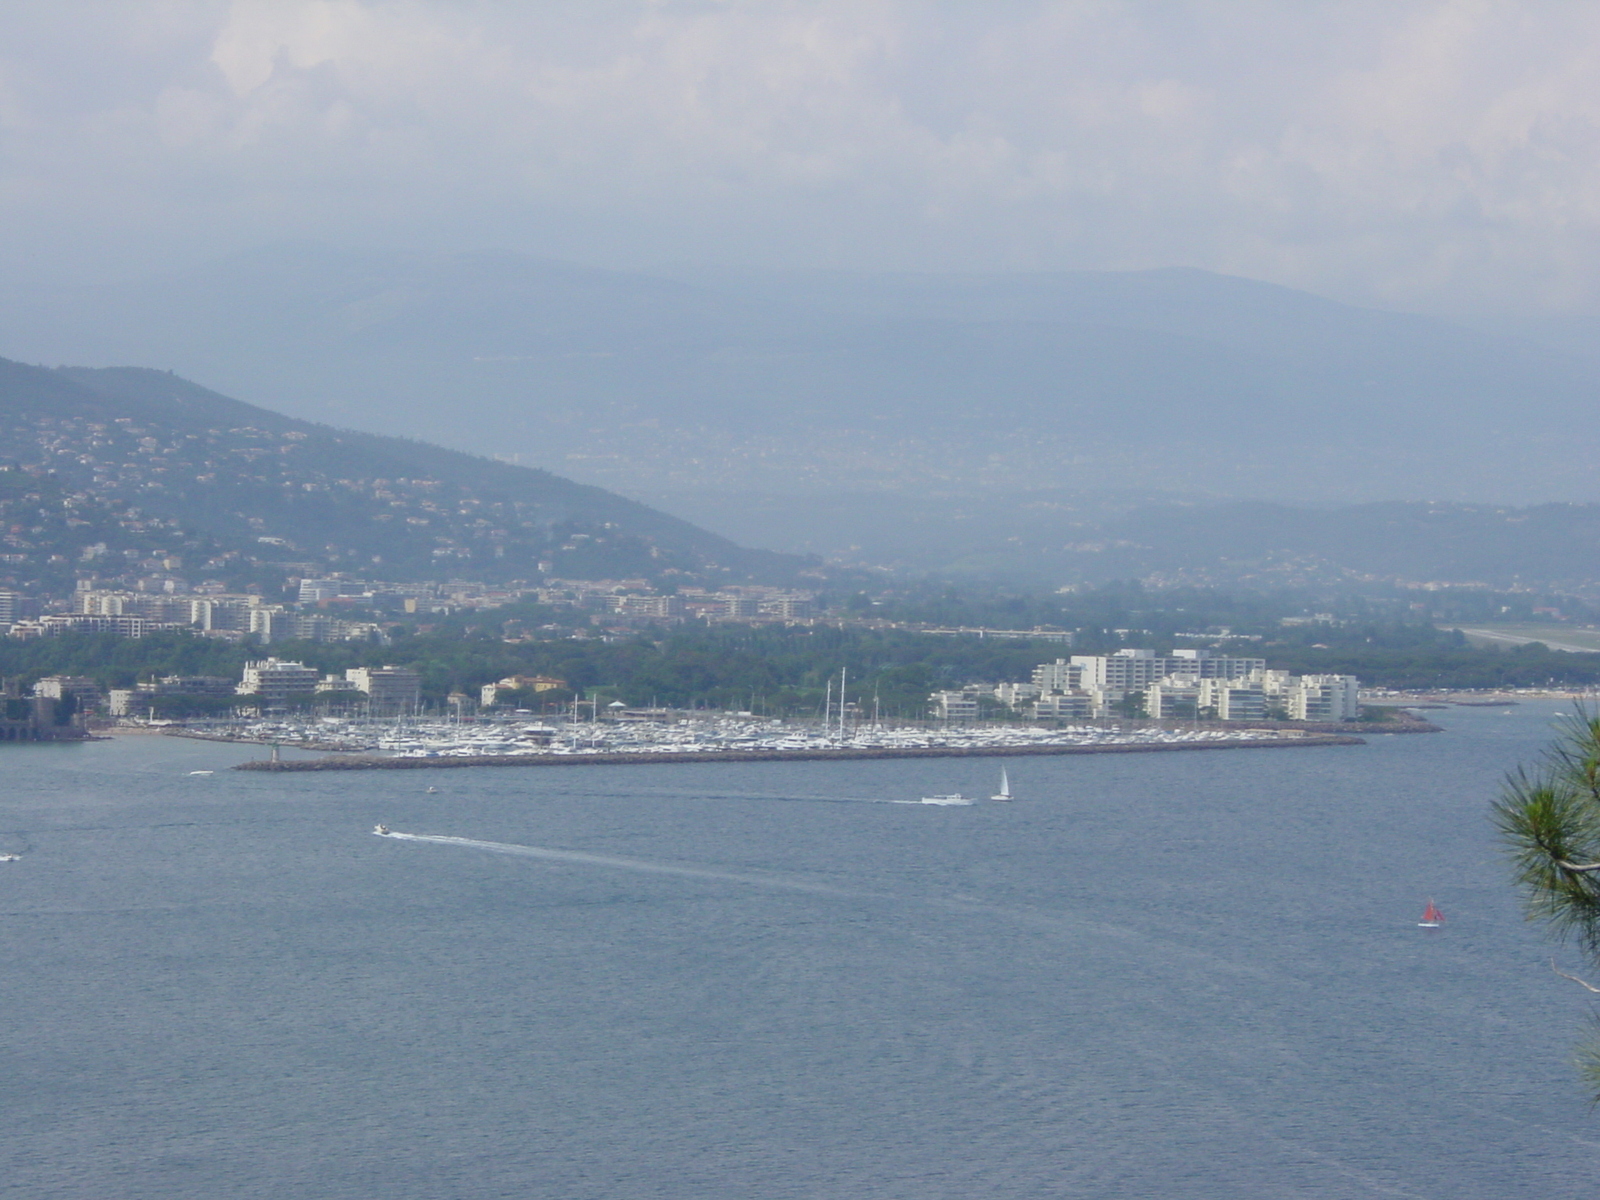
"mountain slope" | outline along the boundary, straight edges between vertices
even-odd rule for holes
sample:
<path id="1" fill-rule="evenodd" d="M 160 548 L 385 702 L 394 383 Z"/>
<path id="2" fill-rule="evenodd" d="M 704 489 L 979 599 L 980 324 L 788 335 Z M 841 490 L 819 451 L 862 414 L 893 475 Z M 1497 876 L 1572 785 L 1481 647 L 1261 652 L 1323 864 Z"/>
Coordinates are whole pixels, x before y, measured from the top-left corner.
<path id="1" fill-rule="evenodd" d="M 0 351 L 40 358 L 157 359 L 298 416 L 394 429 L 470 451 L 508 453 L 654 502 L 694 494 L 820 495 L 840 491 L 1024 493 L 1042 488 L 1145 490 L 1321 503 L 1427 498 L 1517 503 L 1600 498 L 1600 435 L 1587 417 L 1600 390 L 1600 367 L 1583 357 L 1415 316 L 1365 310 L 1276 286 L 1189 270 L 950 276 L 682 271 L 674 278 L 594 269 L 510 254 L 430 255 L 342 252 L 304 246 L 258 251 L 194 270 L 113 287 L 0 299 Z"/>
<path id="2" fill-rule="evenodd" d="M 361 570 L 391 578 L 466 576 L 487 579 L 530 578 L 543 562 L 554 575 L 601 577 L 793 572 L 797 560 L 751 551 L 631 500 L 549 474 L 412 441 L 337 429 L 296 419 L 227 398 L 169 373 L 134 368 L 46 370 L 0 359 L 0 460 L 10 464 L 7 564 L 11 576 L 65 571 L 73 559 L 99 562 L 169 556 L 224 573 L 286 558 L 313 569 Z M 23 497 L 49 490 L 65 508 L 58 526 L 28 511 Z"/>

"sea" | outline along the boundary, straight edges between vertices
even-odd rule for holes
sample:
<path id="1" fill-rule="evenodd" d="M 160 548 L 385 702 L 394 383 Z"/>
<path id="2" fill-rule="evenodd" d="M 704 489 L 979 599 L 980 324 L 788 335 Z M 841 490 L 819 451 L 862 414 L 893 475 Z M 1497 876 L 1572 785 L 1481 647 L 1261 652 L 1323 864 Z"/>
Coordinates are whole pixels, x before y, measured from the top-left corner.
<path id="1" fill-rule="evenodd" d="M 0 1195 L 34 1198 L 722 1200 L 959 1200 L 1044 1197 L 1509 1199 L 1589 1196 L 1600 1160 L 1600 1119 L 1571 1062 L 1595 1009 L 1590 993 L 1551 969 L 1585 975 L 1584 959 L 1524 920 L 1486 812 L 1507 770 L 1537 757 L 1567 706 L 1545 701 L 1433 713 L 1444 733 L 1373 737 L 1363 746 L 1087 756 L 268 774 L 228 770 L 259 748 L 139 734 L 86 744 L 0 746 L 0 850 L 21 856 L 0 869 Z M 969 807 L 916 803 L 954 790 L 984 798 Z M 1447 916 L 1442 929 L 1417 926 L 1430 898 Z M 1006 765 L 1016 800 L 988 802 Z"/>

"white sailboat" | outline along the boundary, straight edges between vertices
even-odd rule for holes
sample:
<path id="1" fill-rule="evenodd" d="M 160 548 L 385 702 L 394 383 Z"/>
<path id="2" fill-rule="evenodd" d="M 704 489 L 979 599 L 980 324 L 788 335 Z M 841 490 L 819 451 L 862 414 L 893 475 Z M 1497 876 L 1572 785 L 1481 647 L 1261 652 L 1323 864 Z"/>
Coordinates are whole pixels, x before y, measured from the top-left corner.
<path id="1" fill-rule="evenodd" d="M 1007 771 L 1003 766 L 1002 771 L 999 791 L 995 794 L 991 796 L 991 800 L 998 801 L 1010 801 L 1012 798 Z"/>

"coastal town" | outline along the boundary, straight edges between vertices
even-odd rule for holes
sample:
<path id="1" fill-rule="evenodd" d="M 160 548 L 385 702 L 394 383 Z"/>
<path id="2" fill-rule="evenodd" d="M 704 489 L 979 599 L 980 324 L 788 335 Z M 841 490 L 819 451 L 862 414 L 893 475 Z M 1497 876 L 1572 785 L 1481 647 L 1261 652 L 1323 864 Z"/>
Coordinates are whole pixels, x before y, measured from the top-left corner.
<path id="1" fill-rule="evenodd" d="M 476 695 L 452 692 L 446 713 L 423 713 L 421 674 L 404 666 L 355 667 L 338 674 L 272 656 L 247 662 L 240 678 L 164 676 L 126 688 L 102 689 L 89 677 L 49 676 L 34 682 L 29 698 L 9 684 L 5 695 L 17 712 L 4 728 L 12 739 L 74 736 L 98 717 L 102 726 L 140 726 L 228 741 L 252 742 L 407 759 L 494 760 L 527 756 L 601 761 L 619 756 L 798 756 L 1037 753 L 1262 744 L 1326 744 L 1361 715 L 1359 683 L 1354 677 L 1301 677 L 1266 669 L 1264 660 L 1226 657 L 1187 648 L 1162 657 L 1150 650 L 1129 648 L 1110 655 L 1079 655 L 1038 664 L 1030 681 L 1000 681 L 935 692 L 923 719 L 894 720 L 846 698 L 846 671 L 829 687 L 821 714 L 797 717 L 633 707 L 622 701 L 577 698 L 539 716 L 504 699 L 570 693 L 565 680 L 548 676 L 511 676 L 485 682 Z M 157 700 L 176 696 L 215 701 L 211 719 L 177 722 L 156 718 Z"/>

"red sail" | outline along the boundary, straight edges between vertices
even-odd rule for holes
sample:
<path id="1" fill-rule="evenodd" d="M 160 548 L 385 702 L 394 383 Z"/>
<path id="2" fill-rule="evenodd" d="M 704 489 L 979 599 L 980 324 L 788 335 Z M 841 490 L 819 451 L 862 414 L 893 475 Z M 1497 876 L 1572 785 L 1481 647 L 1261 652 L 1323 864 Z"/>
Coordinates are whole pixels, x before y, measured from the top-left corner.
<path id="1" fill-rule="evenodd" d="M 1434 903 L 1430 900 L 1427 905 L 1421 921 L 1428 923 L 1443 923 L 1444 919 L 1443 913 L 1436 907 Z"/>

